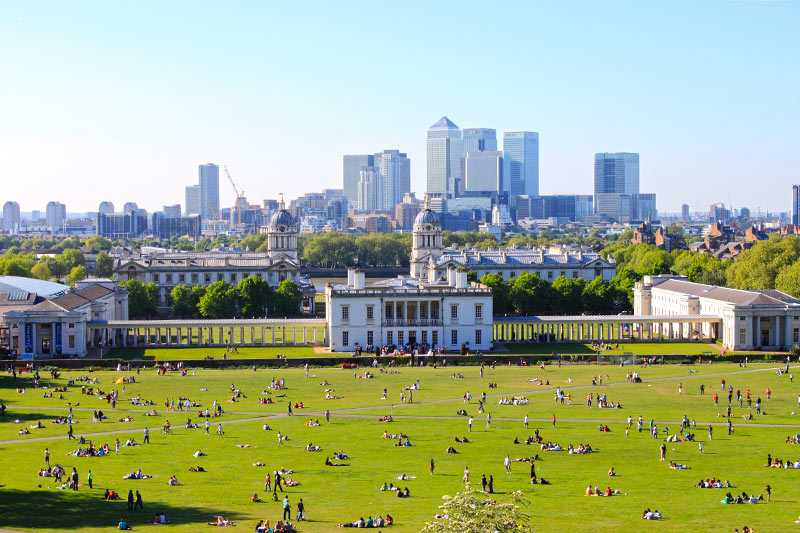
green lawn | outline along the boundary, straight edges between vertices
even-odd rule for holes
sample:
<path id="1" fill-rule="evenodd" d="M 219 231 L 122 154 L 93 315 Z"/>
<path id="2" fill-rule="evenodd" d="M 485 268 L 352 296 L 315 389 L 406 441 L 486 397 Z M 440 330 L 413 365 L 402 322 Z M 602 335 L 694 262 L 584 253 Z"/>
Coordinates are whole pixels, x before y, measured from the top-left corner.
<path id="1" fill-rule="evenodd" d="M 668 354 L 687 355 L 720 354 L 719 348 L 716 344 L 706 343 L 654 342 L 656 343 L 627 343 L 611 344 L 613 349 L 600 351 L 601 355 L 620 355 L 624 354 L 643 355 L 663 355 Z M 597 353 L 590 343 L 507 343 L 501 350 L 509 350 L 505 353 L 525 355 L 526 354 L 588 354 Z M 497 353 L 504 353 L 499 349 Z"/>
<path id="2" fill-rule="evenodd" d="M 116 348 L 104 356 L 108 358 L 117 358 L 133 360 L 145 359 L 152 360 L 200 360 L 210 356 L 216 359 L 223 359 L 227 350 L 223 347 L 160 348 L 147 347 L 149 348 Z M 229 352 L 227 356 L 230 359 L 270 359 L 280 355 L 291 358 L 313 357 L 315 353 L 313 346 L 282 346 L 272 347 L 266 346 L 264 347 L 239 347 L 236 352 Z"/>
<path id="3" fill-rule="evenodd" d="M 307 377 L 302 369 L 239 370 L 197 370 L 160 376 L 150 369 L 139 373 L 134 384 L 115 385 L 116 372 L 93 372 L 102 390 L 120 390 L 118 407 L 112 410 L 105 400 L 81 393 L 79 385 L 70 386 L 63 397 L 44 398 L 28 378 L 14 382 L 6 373 L 0 374 L 0 399 L 9 407 L 0 429 L 0 528 L 31 531 L 108 531 L 123 513 L 129 515 L 135 531 L 160 531 L 148 523 L 155 512 L 164 510 L 171 523 L 168 531 L 202 531 L 215 513 L 238 522 L 233 531 L 252 531 L 257 519 L 279 520 L 282 510 L 262 489 L 265 471 L 290 467 L 300 485 L 288 490 L 292 506 L 302 497 L 310 521 L 301 523 L 302 532 L 334 532 L 336 522 L 389 512 L 397 524 L 386 531 L 416 532 L 435 513 L 443 495 L 459 491 L 464 466 L 469 466 L 474 481 L 492 473 L 499 499 L 516 488 L 526 492 L 536 531 L 731 531 L 746 524 L 758 532 L 792 528 L 800 498 L 800 470 L 765 469 L 766 456 L 798 459 L 800 447 L 784 443 L 787 435 L 800 431 L 797 403 L 800 385 L 776 373 L 776 365 L 705 364 L 640 367 L 577 365 L 485 368 L 481 379 L 478 367 L 398 369 L 396 373 L 375 372 L 374 379 L 358 379 L 363 370 L 312 369 Z M 641 416 L 675 432 L 684 413 L 697 422 L 696 436 L 706 444 L 702 455 L 696 443 L 668 443 L 668 458 L 690 466 L 688 471 L 673 471 L 658 460 L 659 440 L 634 430 L 625 436 L 625 418 Z M 75 457 L 67 453 L 79 446 L 65 438 L 65 427 L 51 422 L 53 416 L 65 414 L 68 401 L 75 407 L 75 432 L 100 444 L 132 436 L 141 441 L 143 427 L 151 427 L 151 444 L 123 449 L 106 457 Z M 747 405 L 733 404 L 734 436 L 725 434 L 723 398 L 717 407 L 710 397 L 723 381 L 763 399 L 766 412 L 746 424 Z M 78 492 L 57 489 L 51 478 L 37 477 L 45 446 L 51 451 L 51 462 L 77 468 L 83 485 L 88 468 L 93 472 L 95 489 L 82 485 Z M 190 413 L 166 411 L 163 400 L 186 397 L 207 407 L 216 399 L 226 411 L 206 435 L 203 429 L 184 429 L 187 417 L 199 422 L 195 407 Z M 699 478 L 730 479 L 736 492 L 761 493 L 767 483 L 774 488 L 773 502 L 756 505 L 720 505 L 725 490 L 694 488 Z M 563 445 L 591 442 L 597 453 L 576 456 L 512 443 L 515 437 L 522 439 L 539 427 L 544 438 Z M 125 502 L 103 502 L 104 488 L 141 491 L 146 512 L 127 513 Z M 514 463 L 511 475 L 503 472 L 503 456 L 525 457 L 539 453 L 536 471 L 553 484 L 530 486 L 527 463 Z M 257 400 L 272 378 L 286 378 L 287 390 L 270 394 L 278 403 L 263 406 Z M 584 398 L 589 393 L 605 393 L 623 409 L 587 408 Z M 584 497 L 585 485 L 612 486 L 625 494 L 614 498 Z M 401 499 L 377 489 L 388 480 L 410 488 L 411 498 Z M 325 467 L 324 458 L 339 449 L 352 456 L 347 467 Z M 495 418 L 488 430 L 476 407 L 480 392 L 488 393 L 487 408 Z M 405 449 L 382 437 L 384 431 L 408 434 L 414 446 Z M 640 520 L 644 507 L 657 508 L 665 514 L 661 523 Z M 400 390 L 420 379 L 411 404 L 399 403 Z M 122 480 L 122 475 L 140 467 L 154 478 L 137 481 Z M 499 397 L 526 395 L 529 405 L 498 405 Z M 557 385 L 569 392 L 572 401 L 560 406 L 552 400 Z M 59 380 L 43 380 L 58 386 L 87 372 L 65 372 Z M 101 423 L 91 423 L 91 412 L 101 407 L 110 419 Z M 18 430 L 41 419 L 45 426 L 21 437 Z M 475 416 L 475 427 L 470 435 L 459 408 Z M 639 370 L 645 383 L 626 383 L 625 373 Z M 136 396 L 155 402 L 155 407 L 133 406 L 129 400 Z M 176 429 L 167 437 L 157 430 L 168 419 Z M 286 417 L 288 400 L 306 404 Z M 247 397 L 230 402 L 232 383 Z M 182 485 L 169 488 L 167 478 L 175 473 Z M 277 431 L 290 436 L 284 446 L 277 446 Z M 707 440 L 706 424 L 715 423 L 713 440 Z M 322 447 L 323 452 L 306 452 L 309 441 Z M 208 472 L 190 473 L 188 467 L 199 463 Z M 436 460 L 436 475 L 427 474 L 429 459 Z M 468 434 L 472 443 L 455 443 L 454 437 Z M 217 422 L 223 422 L 225 437 L 214 435 Z M 396 417 L 392 424 L 377 421 L 385 413 Z M 267 501 L 253 504 L 248 499 L 255 492 Z M 526 413 L 532 418 L 529 431 L 520 422 Z M 397 482 L 400 473 L 415 475 L 416 479 Z M 320 427 L 307 427 L 309 418 L 321 419 Z M 620 473 L 615 479 L 606 477 L 611 465 Z M 608 423 L 611 433 L 598 432 L 599 423 Z M 328 408 L 333 415 L 329 424 L 321 414 Z M 474 400 L 465 405 L 464 392 L 471 391 Z M 198 448 L 208 455 L 196 459 L 192 454 Z M 146 409 L 157 409 L 157 416 L 145 416 Z M 323 399 L 330 389 L 338 399 Z M 451 444 L 459 454 L 444 453 Z M 603 385 L 590 384 L 599 375 Z M 390 399 L 380 399 L 385 387 Z M 261 429 L 266 421 L 273 431 Z"/>

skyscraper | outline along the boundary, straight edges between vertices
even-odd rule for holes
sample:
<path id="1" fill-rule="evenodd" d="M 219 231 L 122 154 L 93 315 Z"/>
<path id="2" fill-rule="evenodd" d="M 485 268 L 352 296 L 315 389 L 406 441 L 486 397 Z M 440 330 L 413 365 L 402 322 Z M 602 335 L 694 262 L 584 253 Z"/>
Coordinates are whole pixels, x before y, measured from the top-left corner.
<path id="1" fill-rule="evenodd" d="M 472 152 L 493 151 L 497 151 L 497 143 L 496 130 L 488 128 L 464 128 L 463 133 L 464 150 L 465 156 Z"/>
<path id="2" fill-rule="evenodd" d="M 451 121 L 447 117 L 443 117 L 430 127 L 427 133 L 427 194 L 446 197 L 453 194 L 456 190 L 458 181 L 463 178 L 464 148 L 461 130 Z"/>
<path id="3" fill-rule="evenodd" d="M 393 211 L 396 204 L 400 203 L 404 195 L 410 191 L 410 161 L 405 153 L 401 153 L 397 150 L 386 150 L 374 155 L 374 162 L 381 182 L 378 188 L 380 192 L 377 209 L 388 211 Z"/>
<path id="4" fill-rule="evenodd" d="M 690 219 L 690 208 L 688 204 L 682 204 L 681 211 L 681 217 L 684 222 L 688 222 Z"/>
<path id="5" fill-rule="evenodd" d="M 113 202 L 109 201 L 103 201 L 99 203 L 98 212 L 104 214 L 114 214 L 114 206 Z"/>
<path id="6" fill-rule="evenodd" d="M 379 178 L 379 174 L 375 168 L 368 167 L 364 167 L 360 172 L 357 203 L 357 208 L 362 211 L 370 211 L 380 209 L 379 204 L 379 200 L 381 196 L 381 188 L 382 182 Z"/>
<path id="7" fill-rule="evenodd" d="M 126 202 L 123 207 L 123 211 L 121 211 L 125 214 L 129 214 L 138 209 L 138 204 L 135 202 Z"/>
<path id="8" fill-rule="evenodd" d="M 465 167 L 465 191 L 470 192 L 488 192 L 497 194 L 502 190 L 503 170 L 503 153 L 495 150 L 487 151 L 479 151 L 467 152 Z"/>
<path id="9" fill-rule="evenodd" d="M 639 192 L 639 153 L 596 153 L 594 163 L 594 178 L 595 210 L 598 215 L 605 215 L 615 220 L 626 221 L 636 218 L 639 210 L 637 205 Z"/>
<path id="10" fill-rule="evenodd" d="M 51 232 L 55 233 L 62 230 L 66 219 L 66 207 L 64 204 L 54 201 L 50 201 L 46 207 L 46 216 L 47 224 Z"/>
<path id="11" fill-rule="evenodd" d="M 370 154 L 360 154 L 356 155 L 343 155 L 343 186 L 344 194 L 348 201 L 352 205 L 357 205 L 359 188 L 360 173 L 363 168 L 373 168 L 375 165 L 374 156 Z"/>
<path id="12" fill-rule="evenodd" d="M 216 164 L 208 163 L 199 167 L 200 205 L 200 211 L 201 217 L 205 220 L 213 220 L 219 218 L 220 205 L 219 196 L 219 168 Z"/>
<path id="13" fill-rule="evenodd" d="M 181 217 L 181 208 L 180 204 L 176 204 L 172 205 L 167 205 L 163 206 L 163 213 L 164 217 L 169 218 L 177 218 Z"/>
<path id="14" fill-rule="evenodd" d="M 3 229 L 9 233 L 14 234 L 18 232 L 20 228 L 21 220 L 20 208 L 18 203 L 14 201 L 7 201 L 3 206 L 3 216 L 2 214 Z"/>
<path id="15" fill-rule="evenodd" d="M 504 178 L 504 190 L 512 196 L 524 194 L 533 197 L 539 195 L 539 132 L 519 131 L 517 132 L 505 132 L 503 142 Z"/>
<path id="16" fill-rule="evenodd" d="M 201 192 L 199 184 L 185 187 L 185 198 L 186 214 L 189 215 L 200 214 L 201 202 Z"/>
<path id="17" fill-rule="evenodd" d="M 800 224 L 800 185 L 793 185 L 792 207 L 791 216 L 792 224 L 796 226 Z"/>

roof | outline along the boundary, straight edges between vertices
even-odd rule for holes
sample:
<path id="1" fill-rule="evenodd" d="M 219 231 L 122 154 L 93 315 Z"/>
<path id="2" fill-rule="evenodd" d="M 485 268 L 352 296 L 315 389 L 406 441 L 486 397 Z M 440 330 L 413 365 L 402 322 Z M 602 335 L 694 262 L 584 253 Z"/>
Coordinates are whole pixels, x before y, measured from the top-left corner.
<path id="1" fill-rule="evenodd" d="M 14 290 L 16 291 L 4 292 L 0 292 L 0 307 L 15 306 L 15 307 L 20 306 L 33 305 L 39 299 L 35 293 L 24 291 Z"/>
<path id="2" fill-rule="evenodd" d="M 55 304 L 65 309 L 72 310 L 76 309 L 93 301 L 97 300 L 114 292 L 106 287 L 99 285 L 90 285 L 75 290 L 51 300 Z"/>
<path id="3" fill-rule="evenodd" d="M 451 121 L 448 117 L 444 116 L 432 125 L 429 129 L 458 129 L 458 126 Z"/>
<path id="4" fill-rule="evenodd" d="M 293 216 L 285 209 L 279 209 L 273 214 L 271 218 L 270 225 L 273 229 L 277 226 L 281 225 L 290 227 L 296 225 L 296 222 Z"/>
<path id="5" fill-rule="evenodd" d="M 11 292 L 22 291 L 34 293 L 43 297 L 54 297 L 65 293 L 69 290 L 68 286 L 48 281 L 30 278 L 15 276 L 0 276 L 0 291 L 5 292 Z"/>
<path id="6" fill-rule="evenodd" d="M 414 224 L 417 225 L 422 225 L 426 224 L 437 225 L 439 224 L 439 220 L 437 215 L 430 209 L 426 208 L 419 212 L 416 217 Z"/>
<path id="7" fill-rule="evenodd" d="M 654 288 L 716 300 L 736 305 L 747 306 L 759 305 L 764 306 L 773 306 L 800 305 L 800 300 L 789 295 L 773 289 L 757 290 L 742 290 L 697 283 L 676 279 L 666 279 L 654 285 Z"/>
<path id="8" fill-rule="evenodd" d="M 437 261 L 437 265 L 442 265 L 452 261 L 468 267 L 481 266 L 491 267 L 496 266 L 518 267 L 522 268 L 534 265 L 557 268 L 562 267 L 580 267 L 599 261 L 608 264 L 597 252 L 570 251 L 555 253 L 540 249 L 531 248 L 519 249 L 507 248 L 509 249 L 495 249 L 486 251 L 473 249 L 458 250 L 454 249 L 445 249 Z"/>

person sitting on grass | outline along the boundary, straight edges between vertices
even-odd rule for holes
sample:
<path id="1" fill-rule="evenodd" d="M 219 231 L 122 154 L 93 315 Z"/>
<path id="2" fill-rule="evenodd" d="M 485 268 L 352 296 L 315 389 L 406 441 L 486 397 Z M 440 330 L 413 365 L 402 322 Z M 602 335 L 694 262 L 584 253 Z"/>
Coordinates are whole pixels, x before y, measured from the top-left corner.
<path id="1" fill-rule="evenodd" d="M 402 498 L 407 498 L 410 496 L 410 492 L 407 486 L 403 489 L 399 489 L 397 493 L 397 497 Z"/>
<path id="2" fill-rule="evenodd" d="M 208 525 L 219 527 L 231 527 L 236 525 L 232 520 L 227 520 L 221 515 L 216 515 L 213 521 L 208 523 Z"/>
<path id="3" fill-rule="evenodd" d="M 131 526 L 128 523 L 126 518 L 125 517 L 121 517 L 118 523 L 117 528 L 120 530 L 132 530 Z"/>
<path id="4" fill-rule="evenodd" d="M 660 520 L 662 517 L 661 513 L 657 509 L 652 511 L 647 507 L 642 514 L 642 519 L 649 520 Z"/>
<path id="5" fill-rule="evenodd" d="M 341 466 L 349 466 L 348 464 L 342 463 L 335 463 L 331 460 L 329 456 L 326 456 L 325 465 L 328 466 L 338 467 Z"/>
<path id="6" fill-rule="evenodd" d="M 164 512 L 162 512 L 154 515 L 152 523 L 154 525 L 163 525 L 167 524 L 167 520 L 166 516 Z"/>
<path id="7" fill-rule="evenodd" d="M 261 503 L 263 500 L 259 497 L 257 493 L 253 493 L 253 494 L 250 499 L 251 501 L 251 503 Z"/>
<path id="8" fill-rule="evenodd" d="M 106 489 L 104 494 L 104 498 L 106 501 L 119 500 L 120 500 L 120 497 L 118 493 L 112 489 Z"/>
<path id="9" fill-rule="evenodd" d="M 175 486 L 179 485 L 179 483 L 175 474 L 174 474 L 172 475 L 171 475 L 168 481 L 168 485 L 171 486 Z"/>
<path id="10" fill-rule="evenodd" d="M 190 466 L 189 469 L 190 472 L 206 472 L 206 471 L 202 466 L 198 465 L 194 466 Z"/>
<path id="11" fill-rule="evenodd" d="M 677 463 L 670 461 L 670 468 L 674 470 L 686 470 L 690 468 L 686 465 Z"/>

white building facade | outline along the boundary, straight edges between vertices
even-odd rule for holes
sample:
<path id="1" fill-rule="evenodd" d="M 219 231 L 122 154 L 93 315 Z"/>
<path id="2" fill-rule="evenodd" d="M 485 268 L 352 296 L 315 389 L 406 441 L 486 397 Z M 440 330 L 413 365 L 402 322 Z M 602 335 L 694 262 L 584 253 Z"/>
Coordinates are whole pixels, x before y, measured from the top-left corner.
<path id="1" fill-rule="evenodd" d="M 710 336 L 720 339 L 725 347 L 732 350 L 785 350 L 800 343 L 800 300 L 774 289 L 760 290 L 741 290 L 689 282 L 684 276 L 645 276 L 642 282 L 637 283 L 634 289 L 634 315 L 648 316 L 653 315 L 664 317 L 686 315 L 712 316 L 722 318 L 719 330 Z M 714 327 L 706 323 L 703 328 Z M 704 330 L 703 334 L 710 333 Z"/>
<path id="2" fill-rule="evenodd" d="M 407 277 L 385 280 L 366 286 L 364 272 L 351 269 L 348 273 L 348 285 L 327 285 L 325 297 L 330 351 L 353 351 L 359 348 L 369 351 L 381 346 L 416 347 L 422 350 L 441 348 L 448 351 L 457 351 L 463 348 L 482 351 L 490 350 L 492 341 L 492 293 L 490 288 L 476 283 L 468 283 L 466 271 L 451 270 L 446 281 L 429 281 Z"/>

